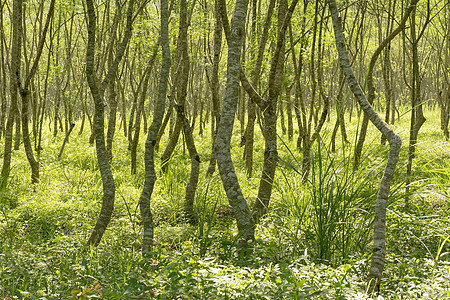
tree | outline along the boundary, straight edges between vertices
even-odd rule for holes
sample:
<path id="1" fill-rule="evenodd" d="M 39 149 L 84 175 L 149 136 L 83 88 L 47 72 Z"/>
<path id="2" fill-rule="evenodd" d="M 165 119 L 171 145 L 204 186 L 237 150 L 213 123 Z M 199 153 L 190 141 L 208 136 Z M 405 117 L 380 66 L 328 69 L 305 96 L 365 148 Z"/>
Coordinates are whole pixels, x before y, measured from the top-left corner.
<path id="1" fill-rule="evenodd" d="M 211 92 L 212 112 L 211 123 L 214 124 L 211 128 L 212 134 L 212 143 L 211 156 L 209 164 L 207 171 L 207 176 L 212 176 L 215 170 L 216 162 L 216 156 L 214 146 L 217 134 L 217 128 L 220 121 L 220 111 L 221 111 L 219 94 L 220 90 L 219 83 L 219 70 L 220 56 L 222 45 L 222 36 L 223 26 L 221 21 L 220 2 L 219 0 L 214 0 L 214 11 L 215 21 L 214 25 L 213 48 L 213 55 L 211 73 Z"/>
<path id="2" fill-rule="evenodd" d="M 18 114 L 17 100 L 18 92 L 18 80 L 11 80 L 11 78 L 15 78 L 20 71 L 21 46 L 22 38 L 22 0 L 13 0 L 13 8 L 12 27 L 13 31 L 12 35 L 11 56 L 10 79 L 10 94 L 11 98 L 5 130 L 5 141 L 3 163 L 1 177 L 2 175 L 2 181 L 6 181 L 10 173 L 11 159 L 11 155 L 13 136 L 12 137 L 14 123 Z"/>
<path id="3" fill-rule="evenodd" d="M 88 40 L 86 56 L 86 76 L 94 103 L 95 107 L 94 118 L 94 123 L 96 150 L 96 154 L 103 185 L 103 199 L 101 211 L 94 228 L 87 243 L 90 245 L 98 245 L 110 221 L 114 209 L 115 191 L 116 188 L 105 143 L 104 122 L 104 93 L 109 81 L 113 79 L 131 36 L 133 10 L 134 0 L 129 0 L 126 18 L 127 18 L 126 30 L 116 56 L 109 68 L 104 79 L 99 86 L 98 79 L 95 73 L 94 64 L 96 25 L 96 20 L 95 9 L 93 0 L 87 0 L 88 28 Z"/>
<path id="4" fill-rule="evenodd" d="M 400 150 L 401 144 L 401 139 L 383 120 L 375 111 L 368 101 L 357 80 L 350 65 L 350 61 L 347 54 L 346 45 L 341 22 L 336 2 L 335 0 L 327 0 L 328 5 L 331 13 L 340 64 L 349 86 L 362 109 L 367 115 L 370 120 L 381 133 L 386 136 L 390 146 L 388 158 L 384 173 L 379 186 L 375 210 L 374 231 L 374 242 L 371 266 L 369 274 L 368 292 L 371 294 L 375 291 L 379 291 L 386 251 L 386 242 L 385 238 L 386 224 L 386 209 L 388 196 Z M 381 52 L 380 46 L 377 50 Z"/>
<path id="5" fill-rule="evenodd" d="M 153 220 L 150 205 L 150 201 L 156 179 L 156 174 L 154 164 L 154 155 L 157 136 L 161 126 L 165 108 L 165 101 L 167 92 L 167 88 L 170 70 L 170 64 L 169 29 L 168 30 L 169 17 L 168 0 L 161 0 L 160 20 L 161 24 L 160 35 L 160 39 L 162 50 L 162 59 L 157 99 L 154 108 L 153 120 L 148 131 L 147 138 L 145 144 L 145 177 L 143 189 L 139 201 L 139 205 L 142 218 L 144 232 L 143 235 L 142 249 L 143 253 L 147 253 L 152 250 L 154 231 Z"/>
<path id="6" fill-rule="evenodd" d="M 222 108 L 221 116 L 217 131 L 217 135 L 215 143 L 215 152 L 220 176 L 230 204 L 237 222 L 241 249 L 246 249 L 249 242 L 253 242 L 254 238 L 254 222 L 247 203 L 242 192 L 231 157 L 231 141 L 238 98 L 241 67 L 240 61 L 242 44 L 245 33 L 244 27 L 248 4 L 248 0 L 237 0 L 231 23 L 231 28 L 225 29 L 228 39 L 227 83 Z M 222 17 L 225 6 L 222 5 Z M 225 28 L 226 24 L 222 18 L 222 22 Z"/>
<path id="7" fill-rule="evenodd" d="M 40 37 L 38 46 L 36 56 L 30 71 L 25 76 L 25 80 L 22 84 L 20 77 L 20 67 L 12 79 L 12 80 L 16 79 L 22 104 L 22 127 L 23 141 L 26 155 L 32 171 L 31 178 L 31 183 L 37 183 L 39 180 L 39 163 L 34 156 L 29 131 L 29 116 L 30 86 L 38 68 L 40 59 L 43 49 L 47 32 L 54 12 L 55 0 L 52 0 L 42 34 Z M 21 18 L 19 21 L 22 22 Z"/>
<path id="8" fill-rule="evenodd" d="M 247 125 L 244 133 L 243 140 L 245 146 L 244 157 L 247 173 L 247 175 L 251 178 L 253 171 L 254 129 L 256 117 L 256 110 L 258 109 L 253 98 L 248 103 L 248 108 Z M 252 79 L 251 77 L 253 87 L 257 90 L 259 85 L 264 57 L 264 53 L 269 37 L 269 32 L 271 24 L 272 15 L 275 7 L 275 1 L 271 0 L 267 9 L 267 12 L 262 32 L 259 43 L 258 51 L 255 64 L 252 73 Z M 256 29 L 257 17 L 257 1 L 253 1 L 252 12 L 252 35 L 253 43 L 256 43 L 256 37 L 257 33 Z"/>
<path id="9" fill-rule="evenodd" d="M 424 116 L 421 93 L 421 85 L 422 77 L 420 73 L 419 61 L 418 44 L 424 33 L 427 26 L 430 21 L 430 1 L 427 1 L 427 15 L 424 26 L 418 34 L 416 28 L 416 2 L 412 6 L 410 22 L 411 22 L 410 30 L 411 34 L 412 54 L 412 63 L 411 86 L 411 112 L 410 131 L 408 153 L 408 160 L 406 178 L 406 194 L 408 195 L 410 183 L 411 183 L 411 177 L 413 160 L 415 157 L 416 146 L 418 138 L 418 134 L 420 129 L 426 120 Z M 408 197 L 406 199 L 408 202 Z"/>

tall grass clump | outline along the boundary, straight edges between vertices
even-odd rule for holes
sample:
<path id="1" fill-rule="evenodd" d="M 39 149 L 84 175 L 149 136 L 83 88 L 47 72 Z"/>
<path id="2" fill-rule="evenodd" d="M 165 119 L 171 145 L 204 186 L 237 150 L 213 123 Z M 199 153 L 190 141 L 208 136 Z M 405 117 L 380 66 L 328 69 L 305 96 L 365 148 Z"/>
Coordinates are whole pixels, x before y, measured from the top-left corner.
<path id="1" fill-rule="evenodd" d="M 371 240 L 373 217 L 373 208 L 375 204 L 382 164 L 373 158 L 379 156 L 382 151 L 379 147 L 370 151 L 364 157 L 358 168 L 354 168 L 352 155 L 343 148 L 340 154 L 331 153 L 324 145 L 320 138 L 316 147 L 311 152 L 311 170 L 310 175 L 306 183 L 302 185 L 302 175 L 295 166 L 283 159 L 280 169 L 282 175 L 278 183 L 275 187 L 282 197 L 280 209 L 274 212 L 278 218 L 282 219 L 281 230 L 286 238 L 290 241 L 293 254 L 307 253 L 314 259 L 334 265 L 349 260 L 352 256 L 365 253 Z M 293 152 L 287 149 L 294 161 L 298 161 L 294 156 Z"/>

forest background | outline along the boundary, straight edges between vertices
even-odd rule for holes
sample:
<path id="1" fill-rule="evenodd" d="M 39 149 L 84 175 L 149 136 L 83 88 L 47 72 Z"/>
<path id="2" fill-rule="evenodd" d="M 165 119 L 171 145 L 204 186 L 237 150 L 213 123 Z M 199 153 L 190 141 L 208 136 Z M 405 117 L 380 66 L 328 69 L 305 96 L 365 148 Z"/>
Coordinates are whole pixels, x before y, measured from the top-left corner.
<path id="1" fill-rule="evenodd" d="M 270 0 L 210 0 L 150 1 L 146 0 L 82 1 L 5 0 L 0 2 L 0 135 L 2 167 L 0 186 L 0 296 L 4 299 L 58 299 L 239 298 L 300 299 L 307 298 L 354 299 L 381 298 L 445 298 L 449 296 L 449 210 L 450 20 L 450 3 L 445 0 L 326 1 Z"/>

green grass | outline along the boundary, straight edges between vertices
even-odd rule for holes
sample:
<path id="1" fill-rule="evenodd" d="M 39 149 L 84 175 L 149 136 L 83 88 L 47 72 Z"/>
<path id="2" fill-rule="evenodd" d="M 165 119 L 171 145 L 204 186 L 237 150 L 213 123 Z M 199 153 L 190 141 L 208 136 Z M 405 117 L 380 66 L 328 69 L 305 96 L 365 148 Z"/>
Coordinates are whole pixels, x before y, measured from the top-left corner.
<path id="1" fill-rule="evenodd" d="M 201 160 L 201 172 L 195 207 L 200 216 L 199 226 L 185 224 L 183 217 L 184 188 L 189 176 L 189 155 L 179 143 L 166 174 L 159 174 L 151 204 L 156 227 L 154 253 L 143 258 L 140 251 L 142 229 L 138 206 L 144 175 L 142 142 L 138 150 L 138 172 L 131 176 L 127 141 L 119 128 L 116 134 L 112 167 L 117 187 L 115 209 L 112 221 L 100 245 L 91 249 L 84 247 L 101 207 L 102 189 L 93 146 L 89 145 L 87 130 L 80 136 L 73 134 L 61 158 L 56 157 L 63 139 L 62 133 L 55 139 L 45 138 L 40 158 L 41 180 L 37 187 L 30 186 L 30 172 L 22 149 L 13 153 L 13 165 L 10 179 L 0 191 L 0 299 L 81 299 L 92 298 L 115 299 L 146 299 L 154 297 L 161 299 L 366 299 L 365 286 L 371 252 L 373 207 L 379 182 L 387 156 L 387 146 L 380 146 L 380 134 L 370 125 L 361 167 L 354 172 L 352 165 L 354 143 L 357 127 L 355 114 L 347 127 L 351 144 L 343 146 L 337 135 L 337 150 L 334 154 L 329 148 L 334 115 L 326 124 L 320 142 L 313 145 L 313 167 L 308 182 L 302 185 L 301 170 L 301 152 L 296 149 L 295 143 L 279 132 L 279 165 L 269 212 L 257 227 L 254 251 L 245 261 L 236 254 L 236 226 L 218 175 L 205 179 L 211 147 L 210 133 L 206 131 L 202 137 L 197 136 L 196 141 Z M 392 127 L 402 136 L 403 146 L 388 205 L 386 266 L 382 283 L 383 296 L 388 299 L 428 298 L 435 299 L 450 297 L 449 275 L 450 231 L 449 207 L 450 197 L 450 146 L 439 129 L 438 113 L 425 109 L 427 120 L 420 133 L 410 195 L 405 195 L 404 179 L 406 170 L 409 118 L 403 115 Z M 232 141 L 232 155 L 243 192 L 251 206 L 256 196 L 262 164 L 264 145 L 258 125 L 255 144 L 254 176 L 248 179 L 243 166 L 238 123 Z M 160 156 L 168 139 L 165 135 L 161 144 Z M 405 207 L 405 196 L 409 197 L 410 205 Z"/>

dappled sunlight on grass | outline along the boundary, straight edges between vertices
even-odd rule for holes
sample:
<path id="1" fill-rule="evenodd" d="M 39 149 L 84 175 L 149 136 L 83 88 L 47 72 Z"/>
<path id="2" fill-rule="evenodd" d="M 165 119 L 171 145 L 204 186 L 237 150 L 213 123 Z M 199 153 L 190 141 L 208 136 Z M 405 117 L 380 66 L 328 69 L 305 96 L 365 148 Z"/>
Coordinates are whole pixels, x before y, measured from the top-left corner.
<path id="1" fill-rule="evenodd" d="M 320 140 L 312 149 L 314 167 L 307 182 L 302 184 L 301 153 L 296 147 L 296 137 L 291 141 L 279 131 L 278 154 L 280 159 L 268 214 L 261 219 L 257 229 L 252 254 L 245 260 L 238 255 L 235 222 L 218 173 L 209 179 L 205 177 L 211 149 L 209 126 L 205 127 L 204 137 L 195 137 L 201 161 L 200 178 L 194 210 L 201 216 L 198 226 L 187 225 L 183 213 L 185 185 L 189 178 L 189 155 L 180 141 L 165 175 L 159 172 L 160 155 L 167 140 L 167 134 L 162 137 L 161 148 L 156 157 L 158 178 L 151 204 L 155 226 L 155 252 L 144 258 L 141 253 L 142 224 L 138 203 L 144 179 L 143 144 L 138 147 L 137 175 L 130 175 L 128 142 L 120 131 L 115 138 L 112 166 L 117 188 L 113 219 L 98 248 L 88 249 L 84 246 L 100 210 L 102 198 L 102 186 L 95 156 L 95 146 L 88 144 L 89 132 L 72 136 L 61 158 L 56 158 L 64 137 L 44 140 L 41 156 L 41 182 L 35 187 L 30 186 L 30 173 L 23 150 L 14 151 L 12 173 L 5 189 L 1 191 L 0 240 L 0 296 L 26 298 L 68 299 L 73 291 L 107 299 L 143 299 L 154 296 L 163 299 L 181 298 L 222 299 L 226 298 L 273 299 L 369 299 L 364 289 L 372 247 L 372 211 L 380 178 L 386 161 L 388 146 L 380 146 L 380 134 L 370 125 L 360 169 L 353 171 L 353 153 L 357 119 L 355 115 L 347 127 L 351 144 L 342 145 L 338 132 L 336 152 L 331 152 L 329 131 L 334 121 L 334 113 Z M 399 130 L 404 142 L 389 201 L 388 217 L 386 272 L 382 283 L 383 295 L 390 299 L 419 298 L 449 298 L 450 222 L 448 215 L 450 208 L 450 144 L 444 140 L 434 111 L 425 110 L 427 120 L 419 136 L 408 205 L 404 203 L 405 195 L 404 177 L 407 158 L 408 113 L 400 118 L 393 127 Z M 240 146 L 239 125 L 237 121 L 232 148 L 232 155 L 243 193 L 251 206 L 256 198 L 263 158 L 264 143 L 258 128 L 255 142 L 254 177 L 247 176 Z"/>

